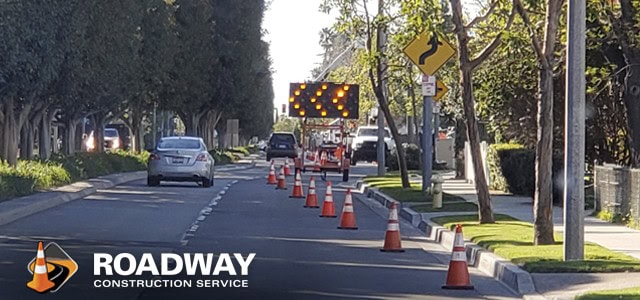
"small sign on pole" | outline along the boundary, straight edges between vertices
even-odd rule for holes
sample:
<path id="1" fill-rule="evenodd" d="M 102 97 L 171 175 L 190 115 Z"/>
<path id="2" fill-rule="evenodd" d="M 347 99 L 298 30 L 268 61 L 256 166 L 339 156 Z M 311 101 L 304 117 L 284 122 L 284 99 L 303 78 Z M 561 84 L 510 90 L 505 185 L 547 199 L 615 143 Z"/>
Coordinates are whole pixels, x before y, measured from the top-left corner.
<path id="1" fill-rule="evenodd" d="M 428 96 L 432 97 L 436 95 L 437 91 L 436 76 L 424 75 L 422 77 L 422 95 L 424 96 Z"/>

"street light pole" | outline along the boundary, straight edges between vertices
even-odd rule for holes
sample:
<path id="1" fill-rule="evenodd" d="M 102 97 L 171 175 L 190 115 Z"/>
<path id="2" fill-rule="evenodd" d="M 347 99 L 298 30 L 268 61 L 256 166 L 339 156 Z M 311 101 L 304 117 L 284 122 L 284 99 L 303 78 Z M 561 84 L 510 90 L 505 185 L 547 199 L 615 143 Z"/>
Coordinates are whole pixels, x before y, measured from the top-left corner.
<path id="1" fill-rule="evenodd" d="M 584 260 L 584 224 L 583 220 L 584 202 L 584 170 L 585 148 L 585 87 L 586 83 L 585 72 L 585 42 L 586 12 L 585 1 L 568 1 L 567 66 L 565 112 L 565 154 L 564 195 L 564 261 Z"/>

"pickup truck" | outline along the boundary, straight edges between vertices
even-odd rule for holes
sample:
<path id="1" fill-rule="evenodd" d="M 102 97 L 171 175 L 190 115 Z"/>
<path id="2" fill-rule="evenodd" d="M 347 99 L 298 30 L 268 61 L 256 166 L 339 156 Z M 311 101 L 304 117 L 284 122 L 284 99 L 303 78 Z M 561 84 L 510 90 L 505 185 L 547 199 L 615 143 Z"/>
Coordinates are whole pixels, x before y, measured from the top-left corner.
<path id="1" fill-rule="evenodd" d="M 372 162 L 377 160 L 377 152 L 378 130 L 377 126 L 365 126 L 358 128 L 355 136 L 352 141 L 352 149 L 351 164 L 354 165 L 359 161 L 365 161 Z M 385 128 L 385 140 L 386 149 L 385 147 L 386 156 L 388 156 L 395 147 L 395 144 L 391 136 L 389 129 Z"/>

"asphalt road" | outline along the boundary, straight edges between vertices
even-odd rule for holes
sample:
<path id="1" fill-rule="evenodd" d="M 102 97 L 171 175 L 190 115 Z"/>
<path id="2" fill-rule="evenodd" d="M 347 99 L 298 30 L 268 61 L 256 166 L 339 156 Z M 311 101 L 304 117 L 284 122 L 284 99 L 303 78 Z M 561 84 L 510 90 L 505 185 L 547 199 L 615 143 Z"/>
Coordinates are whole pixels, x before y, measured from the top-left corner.
<path id="1" fill-rule="evenodd" d="M 515 296 L 496 281 L 472 270 L 472 282 L 477 289 L 469 291 L 442 290 L 450 254 L 438 245 L 424 241 L 421 234 L 402 223 L 404 253 L 380 253 L 387 222 L 386 217 L 353 199 L 358 230 L 337 230 L 339 219 L 319 218 L 320 210 L 303 208 L 304 199 L 290 199 L 291 188 L 280 192 L 265 183 L 267 163 L 260 163 L 255 169 L 216 174 L 216 186 L 206 189 L 187 183 L 148 188 L 142 180 L 119 186 L 0 227 L 0 299 L 40 299 L 44 298 L 24 286 L 32 277 L 27 271 L 27 263 L 34 257 L 37 240 L 56 241 L 79 265 L 78 273 L 55 294 L 45 295 L 51 299 L 194 299 L 198 297 L 222 297 L 234 299 L 511 299 Z M 158 254 L 163 252 L 184 253 L 257 253 L 247 276 L 218 276 L 192 277 L 188 279 L 234 279 L 247 280 L 248 288 L 110 288 L 93 288 L 93 280 L 104 278 L 93 276 L 93 252 L 116 253 L 127 252 L 138 256 L 144 253 Z M 352 181 L 344 185 L 339 174 L 329 174 L 328 180 L 333 180 L 336 211 L 341 212 L 346 187 L 365 174 L 375 172 L 374 165 L 360 165 L 352 171 Z M 319 198 L 321 202 L 325 191 L 324 182 L 316 176 Z M 181 276 L 159 278 L 143 275 L 130 277 L 134 279 L 185 279 Z M 306 194 L 309 173 L 303 179 Z M 211 207 L 210 212 L 202 213 L 205 207 Z M 288 184 L 292 185 L 292 177 L 287 177 Z"/>

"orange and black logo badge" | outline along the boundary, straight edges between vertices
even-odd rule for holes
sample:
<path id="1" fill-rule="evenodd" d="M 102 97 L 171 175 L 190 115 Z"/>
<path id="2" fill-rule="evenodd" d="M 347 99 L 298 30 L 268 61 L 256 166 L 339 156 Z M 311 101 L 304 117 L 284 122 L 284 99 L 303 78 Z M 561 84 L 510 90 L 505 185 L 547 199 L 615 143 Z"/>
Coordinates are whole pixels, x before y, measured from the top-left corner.
<path id="1" fill-rule="evenodd" d="M 61 288 L 75 273 L 78 269 L 78 265 L 60 246 L 55 243 L 50 243 L 45 247 L 43 247 L 43 242 L 39 242 L 36 256 L 28 265 L 29 272 L 33 275 L 33 279 L 27 283 L 27 287 L 39 293 L 55 292 Z"/>

